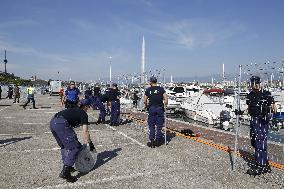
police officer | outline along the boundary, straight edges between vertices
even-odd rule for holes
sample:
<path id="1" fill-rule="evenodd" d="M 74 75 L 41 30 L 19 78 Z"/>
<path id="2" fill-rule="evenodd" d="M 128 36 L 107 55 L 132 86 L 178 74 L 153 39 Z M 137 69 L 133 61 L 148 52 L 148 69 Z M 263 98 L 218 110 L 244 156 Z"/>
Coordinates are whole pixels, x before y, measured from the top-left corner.
<path id="1" fill-rule="evenodd" d="M 76 89 L 75 82 L 73 81 L 71 81 L 69 86 L 65 92 L 65 95 L 63 99 L 63 102 L 65 102 L 65 108 L 69 108 L 78 107 L 79 97 L 80 93 L 81 94 L 79 89 L 77 87 Z"/>
<path id="2" fill-rule="evenodd" d="M 35 98 L 34 100 L 35 89 L 31 83 L 27 89 L 27 99 L 28 99 L 27 101 L 23 106 L 24 109 L 26 109 L 27 104 L 30 103 L 31 100 L 33 104 L 33 109 L 37 109 L 35 106 Z"/>
<path id="3" fill-rule="evenodd" d="M 268 161 L 267 152 L 267 139 L 270 115 L 270 113 L 276 111 L 275 107 L 274 100 L 269 91 L 263 90 L 260 86 L 260 77 L 256 76 L 252 76 L 250 79 L 250 83 L 252 88 L 252 90 L 247 96 L 246 102 L 248 106 L 248 112 L 251 116 L 250 127 L 250 132 L 251 144 L 255 149 L 255 155 L 256 164 L 250 168 L 246 173 L 254 176 L 259 175 L 266 173 L 270 173 L 271 171 Z"/>
<path id="4" fill-rule="evenodd" d="M 136 108 L 137 108 L 139 98 L 137 94 L 137 91 L 134 91 L 133 94 L 132 98 L 133 102 L 133 107 Z"/>
<path id="5" fill-rule="evenodd" d="M 90 138 L 88 127 L 88 116 L 87 111 L 90 107 L 91 103 L 88 99 L 84 99 L 80 101 L 80 107 L 76 107 L 68 109 L 66 109 L 55 114 L 55 116 L 51 119 L 50 124 L 50 128 L 53 135 L 61 149 L 61 154 L 64 166 L 59 176 L 69 182 L 74 182 L 77 180 L 75 177 L 71 176 L 71 172 L 75 171 L 73 167 L 74 164 L 81 147 L 81 143 L 78 140 L 77 135 L 73 129 L 74 127 L 82 126 L 83 132 L 83 136 L 84 142 L 89 145 L 91 151 L 94 151 L 94 146 Z"/>
<path id="6" fill-rule="evenodd" d="M 120 97 L 121 93 L 119 91 L 116 83 L 113 83 L 112 85 L 112 89 L 110 91 L 110 98 L 109 100 L 111 104 L 110 123 L 111 126 L 118 126 L 120 121 L 119 119 L 120 113 Z"/>
<path id="7" fill-rule="evenodd" d="M 0 101 L 2 98 L 2 89 L 0 84 Z"/>
<path id="8" fill-rule="evenodd" d="M 110 110 L 111 112 L 110 108 L 111 110 L 110 106 L 111 108 L 111 100 L 110 102 L 112 88 L 111 88 L 109 83 L 108 85 L 107 83 L 106 88 L 104 93 L 106 98 L 104 99 L 107 99 L 106 106 L 106 114 L 109 115 L 110 115 Z"/>
<path id="9" fill-rule="evenodd" d="M 149 112 L 148 117 L 149 134 L 149 138 L 150 142 L 147 143 L 148 146 L 152 148 L 158 147 L 163 144 L 162 136 L 162 132 L 161 131 L 165 121 L 164 113 L 165 109 L 164 109 L 166 105 L 167 107 L 168 101 L 168 97 L 163 87 L 157 86 L 157 78 L 153 76 L 150 79 L 150 87 L 146 89 L 144 99 L 144 103 L 147 108 Z"/>
<path id="10" fill-rule="evenodd" d="M 104 123 L 105 123 L 105 119 L 106 113 L 105 105 L 102 103 L 105 102 L 109 99 L 104 98 L 101 94 L 101 92 L 100 87 L 96 86 L 95 88 L 94 86 L 94 108 L 99 109 L 100 113 L 99 112 L 99 117 L 97 121 L 97 124 Z"/>

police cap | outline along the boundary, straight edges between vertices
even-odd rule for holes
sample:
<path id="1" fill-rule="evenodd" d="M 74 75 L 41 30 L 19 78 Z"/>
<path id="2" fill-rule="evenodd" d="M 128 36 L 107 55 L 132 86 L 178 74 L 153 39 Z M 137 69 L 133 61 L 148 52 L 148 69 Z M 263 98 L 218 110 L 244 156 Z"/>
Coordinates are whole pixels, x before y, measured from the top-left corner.
<path id="1" fill-rule="evenodd" d="M 113 87 L 117 87 L 118 85 L 115 83 L 112 84 Z"/>
<path id="2" fill-rule="evenodd" d="M 254 83 L 259 84 L 260 82 L 260 77 L 258 76 L 252 76 L 250 79 L 251 83 Z"/>
<path id="3" fill-rule="evenodd" d="M 155 83 L 157 83 L 157 78 L 155 76 L 151 76 L 153 77 L 150 77 L 149 81 Z"/>

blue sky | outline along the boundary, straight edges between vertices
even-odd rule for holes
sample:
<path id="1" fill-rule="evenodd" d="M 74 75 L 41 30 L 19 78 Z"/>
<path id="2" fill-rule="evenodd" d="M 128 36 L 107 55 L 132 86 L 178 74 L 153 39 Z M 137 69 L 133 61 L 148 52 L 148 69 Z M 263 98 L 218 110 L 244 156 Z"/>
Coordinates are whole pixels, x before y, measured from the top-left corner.
<path id="1" fill-rule="evenodd" d="M 113 75 L 120 75 L 140 71 L 142 36 L 145 35 L 146 49 L 146 70 L 165 69 L 167 76 L 180 77 L 188 77 L 203 76 L 221 73 L 223 62 L 227 73 L 238 72 L 238 64 L 248 64 L 252 62 L 262 63 L 266 61 L 281 61 L 284 57 L 284 16 L 283 11 L 284 1 L 278 0 L 128 0 L 1 0 L 0 23 L 0 53 L 1 61 L 0 68 L 3 72 L 3 60 L 5 48 L 8 54 L 8 71 L 27 78 L 36 73 L 40 78 L 47 79 L 51 78 L 67 80 L 71 77 L 72 79 L 88 81 L 108 77 L 109 55 L 112 59 Z"/>

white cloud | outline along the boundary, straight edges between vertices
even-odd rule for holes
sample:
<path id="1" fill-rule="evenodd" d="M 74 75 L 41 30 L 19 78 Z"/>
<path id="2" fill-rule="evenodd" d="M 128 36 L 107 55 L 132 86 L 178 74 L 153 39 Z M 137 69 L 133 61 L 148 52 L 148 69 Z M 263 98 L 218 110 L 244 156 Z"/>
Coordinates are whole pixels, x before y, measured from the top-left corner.
<path id="1" fill-rule="evenodd" d="M 172 23 L 160 23 L 161 30 L 162 36 L 166 41 L 192 49 L 194 48 L 207 47 L 220 42 L 228 39 L 245 31 L 245 29 L 243 25 L 237 22 L 225 23 L 215 21 L 200 19 L 195 20 L 184 20 Z"/>
<path id="2" fill-rule="evenodd" d="M 69 21 L 79 28 L 85 30 L 90 30 L 95 28 L 95 23 L 87 20 L 79 19 L 74 19 Z"/>
<path id="3" fill-rule="evenodd" d="M 0 28 L 4 29 L 5 28 L 17 27 L 22 26 L 28 26 L 37 24 L 39 23 L 33 20 L 25 19 L 20 19 L 18 20 L 13 20 L 2 22 L 0 22 Z"/>

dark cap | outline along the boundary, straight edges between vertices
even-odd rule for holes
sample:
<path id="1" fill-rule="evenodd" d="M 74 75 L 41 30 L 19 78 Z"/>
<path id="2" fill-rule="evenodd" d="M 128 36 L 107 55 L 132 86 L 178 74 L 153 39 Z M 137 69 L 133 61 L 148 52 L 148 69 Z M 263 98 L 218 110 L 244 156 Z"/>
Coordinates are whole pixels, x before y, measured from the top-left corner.
<path id="1" fill-rule="evenodd" d="M 88 99 L 83 99 L 80 101 L 80 105 L 83 106 L 91 105 L 91 101 Z"/>
<path id="2" fill-rule="evenodd" d="M 118 85 L 115 83 L 112 84 L 113 87 L 117 87 Z"/>
<path id="3" fill-rule="evenodd" d="M 258 84 L 262 81 L 260 81 L 260 77 L 258 76 L 252 76 L 250 79 L 251 83 L 255 83 Z"/>
<path id="4" fill-rule="evenodd" d="M 157 82 L 157 78 L 153 76 L 151 77 L 150 77 L 149 81 L 155 83 Z"/>

